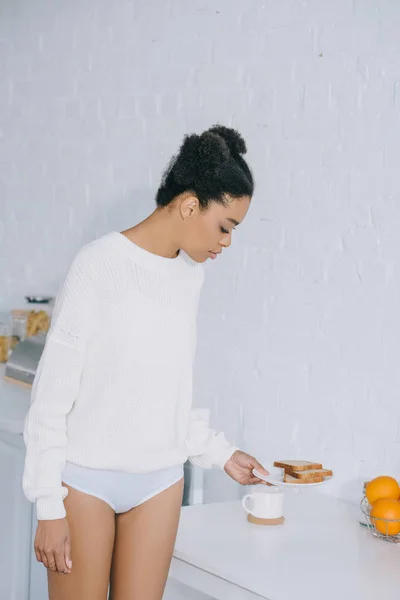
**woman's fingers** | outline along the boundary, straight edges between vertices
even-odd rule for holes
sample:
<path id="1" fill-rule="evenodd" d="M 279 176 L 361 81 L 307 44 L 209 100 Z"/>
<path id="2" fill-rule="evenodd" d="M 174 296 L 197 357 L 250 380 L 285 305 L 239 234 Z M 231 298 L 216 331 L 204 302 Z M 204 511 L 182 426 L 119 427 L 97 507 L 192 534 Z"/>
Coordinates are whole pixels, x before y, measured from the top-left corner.
<path id="1" fill-rule="evenodd" d="M 254 457 L 253 462 L 253 468 L 254 468 L 262 474 L 268 476 L 269 474 L 269 473 Z"/>
<path id="2" fill-rule="evenodd" d="M 41 553 L 38 547 L 35 544 L 34 549 L 35 555 L 38 562 L 42 562 L 42 558 Z"/>
<path id="3" fill-rule="evenodd" d="M 64 548 L 60 548 L 55 552 L 56 570 L 60 573 L 66 574 L 68 571 L 67 566 L 65 562 L 65 557 Z"/>
<path id="4" fill-rule="evenodd" d="M 71 544 L 69 538 L 67 538 L 65 542 L 65 561 L 68 572 L 71 572 L 72 567 L 71 548 Z"/>
<path id="5" fill-rule="evenodd" d="M 57 572 L 65 574 L 70 573 L 71 571 L 66 562 L 64 548 L 56 551 L 48 550 L 47 551 L 41 550 L 35 547 L 35 555 L 38 562 L 42 562 L 45 567 L 49 570 L 53 572 Z"/>
<path id="6" fill-rule="evenodd" d="M 48 563 L 46 555 L 44 552 L 45 551 L 40 551 L 41 559 L 41 561 L 46 568 L 48 568 Z"/>
<path id="7" fill-rule="evenodd" d="M 49 550 L 42 552 L 42 556 L 44 556 L 43 564 L 52 572 L 56 572 L 57 570 L 56 562 L 55 557 L 53 551 Z"/>
<path id="8" fill-rule="evenodd" d="M 248 479 L 248 482 L 247 480 L 246 485 L 254 485 L 258 484 L 263 483 L 258 477 L 254 476 L 250 476 Z"/>

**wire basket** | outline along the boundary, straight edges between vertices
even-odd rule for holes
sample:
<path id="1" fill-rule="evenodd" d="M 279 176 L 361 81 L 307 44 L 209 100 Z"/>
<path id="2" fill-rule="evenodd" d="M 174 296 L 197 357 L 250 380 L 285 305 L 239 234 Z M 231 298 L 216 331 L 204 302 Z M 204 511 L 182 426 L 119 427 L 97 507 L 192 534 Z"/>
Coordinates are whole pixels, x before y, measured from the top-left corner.
<path id="1" fill-rule="evenodd" d="M 400 530 L 400 520 L 390 520 L 379 518 L 371 518 L 370 513 L 371 507 L 366 497 L 364 497 L 360 504 L 361 510 L 365 517 L 366 523 L 367 528 L 378 538 L 390 543 L 400 543 L 400 534 L 396 535 L 389 535 L 389 525 L 394 524 L 398 524 Z"/>

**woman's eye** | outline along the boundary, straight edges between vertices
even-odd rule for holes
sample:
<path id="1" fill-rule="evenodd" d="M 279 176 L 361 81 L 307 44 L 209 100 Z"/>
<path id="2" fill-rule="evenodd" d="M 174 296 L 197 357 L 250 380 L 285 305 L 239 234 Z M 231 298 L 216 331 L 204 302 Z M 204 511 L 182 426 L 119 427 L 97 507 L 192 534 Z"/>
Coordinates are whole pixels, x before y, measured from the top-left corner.
<path id="1" fill-rule="evenodd" d="M 229 234 L 229 231 L 223 227 L 220 228 L 222 233 L 225 234 Z"/>

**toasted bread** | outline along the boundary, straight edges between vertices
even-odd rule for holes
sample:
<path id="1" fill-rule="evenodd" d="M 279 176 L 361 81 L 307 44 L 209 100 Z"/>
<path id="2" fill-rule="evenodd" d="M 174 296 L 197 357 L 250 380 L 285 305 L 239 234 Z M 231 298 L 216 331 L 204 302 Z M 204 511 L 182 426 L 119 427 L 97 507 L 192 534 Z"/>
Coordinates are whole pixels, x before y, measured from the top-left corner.
<path id="1" fill-rule="evenodd" d="M 313 480 L 326 477 L 331 477 L 333 474 L 331 470 L 327 469 L 317 469 L 319 470 L 297 471 L 288 471 L 288 473 L 297 479 L 308 479 Z"/>
<path id="2" fill-rule="evenodd" d="M 275 461 L 274 466 L 278 468 L 282 468 L 286 471 L 295 472 L 322 469 L 322 464 L 318 463 L 308 462 L 310 461 L 288 460 L 290 461 Z"/>
<path id="3" fill-rule="evenodd" d="M 298 479 L 287 473 L 285 473 L 283 482 L 287 483 L 299 485 L 300 484 L 305 485 L 309 484 L 322 482 L 324 479 L 322 476 L 318 479 Z"/>

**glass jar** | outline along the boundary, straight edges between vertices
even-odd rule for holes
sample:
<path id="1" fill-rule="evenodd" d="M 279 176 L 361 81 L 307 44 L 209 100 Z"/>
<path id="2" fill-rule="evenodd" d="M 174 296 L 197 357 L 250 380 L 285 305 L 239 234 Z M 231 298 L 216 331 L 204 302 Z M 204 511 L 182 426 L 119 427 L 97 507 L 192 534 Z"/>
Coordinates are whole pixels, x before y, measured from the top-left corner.
<path id="1" fill-rule="evenodd" d="M 11 331 L 10 322 L 8 317 L 0 317 L 0 363 L 6 363 L 8 360 L 11 344 Z"/>
<path id="2" fill-rule="evenodd" d="M 31 311 L 31 310 L 40 311 L 44 311 L 51 317 L 54 305 L 54 297 L 46 295 L 30 295 L 25 297 L 27 304 L 27 309 Z"/>
<path id="3" fill-rule="evenodd" d="M 27 337 L 35 336 L 40 333 L 47 334 L 50 324 L 50 323 L 54 301 L 53 297 L 47 296 L 28 296 L 26 297 L 28 313 L 27 314 L 27 324 L 26 333 Z"/>
<path id="4" fill-rule="evenodd" d="M 23 310 L 12 310 L 11 313 L 11 349 L 13 350 L 17 344 L 25 339 L 27 331 L 27 311 Z"/>

